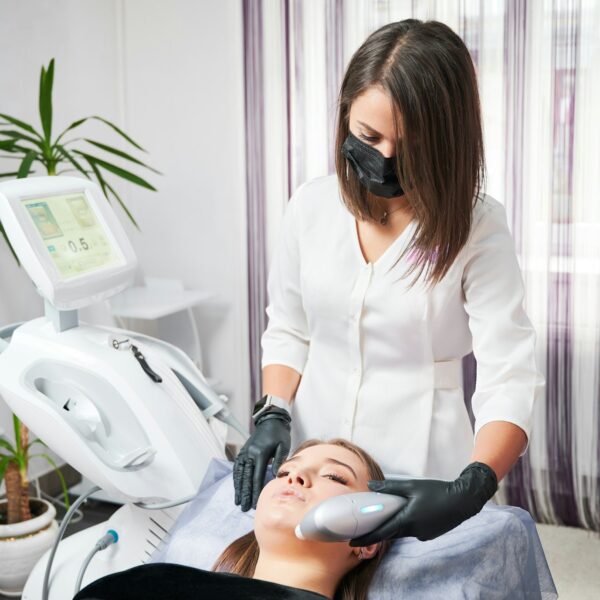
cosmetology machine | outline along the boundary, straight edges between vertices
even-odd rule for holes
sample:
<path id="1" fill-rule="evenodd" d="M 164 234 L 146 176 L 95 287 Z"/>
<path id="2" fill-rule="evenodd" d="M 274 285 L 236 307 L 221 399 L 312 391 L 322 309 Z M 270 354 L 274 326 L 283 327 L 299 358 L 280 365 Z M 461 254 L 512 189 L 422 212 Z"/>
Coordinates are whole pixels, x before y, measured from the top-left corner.
<path id="1" fill-rule="evenodd" d="M 95 183 L 71 177 L 39 177 L 0 183 L 0 220 L 18 258 L 44 300 L 46 316 L 0 329 L 0 394 L 17 416 L 54 451 L 110 496 L 124 503 L 108 521 L 68 537 L 39 561 L 28 580 L 22 597 L 27 600 L 64 600 L 74 595 L 78 579 L 84 583 L 145 562 L 170 528 L 182 507 L 180 502 L 196 493 L 212 457 L 223 458 L 228 425 L 247 436 L 222 399 L 210 388 L 202 374 L 182 350 L 160 340 L 121 329 L 88 325 L 78 321 L 78 309 L 115 295 L 133 282 L 137 259 L 123 229 Z M 111 547 L 93 557 L 97 544 Z"/>

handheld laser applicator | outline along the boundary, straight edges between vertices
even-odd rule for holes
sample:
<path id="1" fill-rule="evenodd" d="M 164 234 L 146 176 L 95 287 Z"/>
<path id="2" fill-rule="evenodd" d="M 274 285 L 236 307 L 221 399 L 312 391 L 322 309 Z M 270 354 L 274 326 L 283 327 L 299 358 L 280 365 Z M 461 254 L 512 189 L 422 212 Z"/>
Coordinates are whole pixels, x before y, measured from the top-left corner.
<path id="1" fill-rule="evenodd" d="M 374 530 L 388 519 L 407 503 L 407 499 L 403 497 L 375 492 L 358 492 L 331 497 L 312 508 L 307 513 L 296 527 L 295 534 L 300 539 L 328 542 L 335 542 L 346 541 L 363 535 Z"/>

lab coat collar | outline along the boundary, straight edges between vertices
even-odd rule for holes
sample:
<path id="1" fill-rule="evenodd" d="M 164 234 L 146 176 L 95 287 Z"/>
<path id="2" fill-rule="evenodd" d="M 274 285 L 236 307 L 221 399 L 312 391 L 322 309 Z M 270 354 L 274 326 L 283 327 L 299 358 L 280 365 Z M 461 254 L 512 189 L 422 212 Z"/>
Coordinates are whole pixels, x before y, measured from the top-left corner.
<path id="1" fill-rule="evenodd" d="M 392 269 L 411 240 L 415 229 L 417 225 L 417 221 L 414 217 L 400 234 L 390 245 L 378 259 L 372 263 L 373 272 L 377 275 L 383 275 Z M 356 218 L 348 211 L 346 211 L 348 219 L 350 232 L 353 247 L 361 268 L 367 267 L 369 263 L 364 258 L 360 245 Z M 405 256 L 403 263 L 405 264 L 409 257 Z M 402 268 L 402 265 L 396 265 L 396 268 Z"/>

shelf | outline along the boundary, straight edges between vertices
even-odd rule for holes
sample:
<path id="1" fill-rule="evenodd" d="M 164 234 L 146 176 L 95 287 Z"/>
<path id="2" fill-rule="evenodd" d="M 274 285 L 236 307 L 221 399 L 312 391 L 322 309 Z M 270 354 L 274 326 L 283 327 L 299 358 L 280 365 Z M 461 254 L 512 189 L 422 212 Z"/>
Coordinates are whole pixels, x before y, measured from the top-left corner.
<path id="1" fill-rule="evenodd" d="M 112 315 L 121 318 L 132 318 L 152 320 L 158 319 L 192 307 L 215 298 L 217 294 L 193 290 L 178 290 L 141 286 L 136 286 L 127 289 L 109 300 Z"/>

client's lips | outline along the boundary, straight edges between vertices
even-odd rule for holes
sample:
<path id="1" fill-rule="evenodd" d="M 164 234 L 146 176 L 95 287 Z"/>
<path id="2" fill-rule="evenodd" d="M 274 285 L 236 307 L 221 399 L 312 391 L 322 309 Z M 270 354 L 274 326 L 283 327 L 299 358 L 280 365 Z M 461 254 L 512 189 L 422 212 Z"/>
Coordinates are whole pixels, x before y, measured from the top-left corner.
<path id="1" fill-rule="evenodd" d="M 301 491 L 295 488 L 289 487 L 276 494 L 279 497 L 295 497 L 299 499 L 300 500 L 305 501 L 305 498 Z"/>

